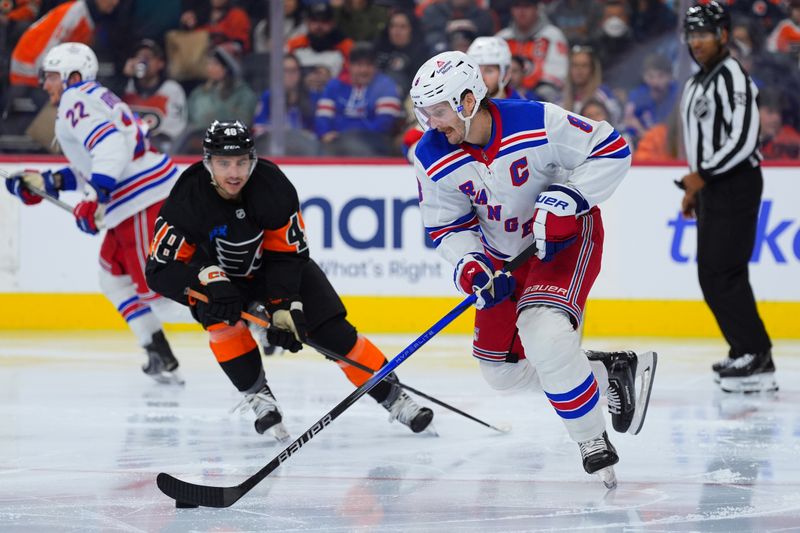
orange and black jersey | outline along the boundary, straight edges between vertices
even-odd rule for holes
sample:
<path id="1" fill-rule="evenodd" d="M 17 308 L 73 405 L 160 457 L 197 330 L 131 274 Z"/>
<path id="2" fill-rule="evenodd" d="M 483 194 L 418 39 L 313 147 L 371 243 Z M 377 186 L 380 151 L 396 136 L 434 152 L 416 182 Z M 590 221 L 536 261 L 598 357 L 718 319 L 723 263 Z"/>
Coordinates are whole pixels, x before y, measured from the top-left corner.
<path id="1" fill-rule="evenodd" d="M 244 187 L 239 201 L 224 200 L 215 190 L 208 172 L 200 161 L 183 172 L 166 201 L 155 224 L 154 235 L 146 268 L 146 279 L 152 290 L 186 305 L 185 289 L 198 283 L 197 273 L 207 266 L 216 265 L 225 270 L 231 280 L 255 299 L 280 299 L 298 296 L 299 291 L 301 267 L 309 261 L 308 248 L 296 190 L 276 164 L 260 158 L 250 178 Z"/>

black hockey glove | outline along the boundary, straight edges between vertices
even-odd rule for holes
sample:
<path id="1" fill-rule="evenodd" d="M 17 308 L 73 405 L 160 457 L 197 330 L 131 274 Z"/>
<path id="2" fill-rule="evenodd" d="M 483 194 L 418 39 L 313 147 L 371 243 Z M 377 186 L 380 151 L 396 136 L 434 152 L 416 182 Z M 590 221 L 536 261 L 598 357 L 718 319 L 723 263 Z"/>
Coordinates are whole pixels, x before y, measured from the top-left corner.
<path id="1" fill-rule="evenodd" d="M 267 331 L 267 338 L 269 343 L 274 346 L 280 346 L 294 353 L 302 349 L 303 343 L 307 338 L 307 325 L 302 304 L 299 300 L 284 299 L 270 301 L 267 306 L 271 321 L 271 326 Z"/>
<path id="2" fill-rule="evenodd" d="M 189 300 L 194 303 L 190 306 L 193 317 L 205 328 L 217 323 L 224 322 L 230 325 L 236 324 L 240 319 L 242 308 L 242 303 L 238 289 L 231 283 L 226 274 L 220 267 L 213 265 L 205 268 L 199 272 L 197 289 L 208 297 L 208 303 L 197 300 Z"/>

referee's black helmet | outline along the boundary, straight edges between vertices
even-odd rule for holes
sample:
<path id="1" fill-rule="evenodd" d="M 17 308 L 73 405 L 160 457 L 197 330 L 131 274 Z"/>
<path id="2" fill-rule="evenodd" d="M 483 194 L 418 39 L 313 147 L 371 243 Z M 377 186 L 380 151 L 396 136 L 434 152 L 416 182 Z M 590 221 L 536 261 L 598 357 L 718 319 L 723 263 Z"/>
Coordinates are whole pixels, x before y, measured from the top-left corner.
<path id="1" fill-rule="evenodd" d="M 731 26 L 731 20 L 730 15 L 717 1 L 713 0 L 708 2 L 690 7 L 686 12 L 683 27 L 684 36 L 690 32 L 701 31 L 705 31 L 715 33 L 719 36 L 722 28 L 730 32 Z"/>

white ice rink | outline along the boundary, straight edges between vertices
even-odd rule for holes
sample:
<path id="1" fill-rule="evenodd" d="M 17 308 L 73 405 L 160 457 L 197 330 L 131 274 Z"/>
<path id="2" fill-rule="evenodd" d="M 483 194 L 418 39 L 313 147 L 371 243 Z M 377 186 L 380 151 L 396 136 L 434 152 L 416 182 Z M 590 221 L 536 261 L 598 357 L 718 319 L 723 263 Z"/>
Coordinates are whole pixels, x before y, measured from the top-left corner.
<path id="1" fill-rule="evenodd" d="M 585 348 L 656 349 L 660 356 L 649 414 L 639 437 L 609 433 L 620 454 L 618 490 L 607 492 L 598 479 L 583 473 L 577 448 L 542 395 L 497 396 L 482 380 L 465 337 L 439 336 L 399 367 L 399 376 L 410 385 L 496 425 L 511 422 L 514 431 L 504 436 L 441 408 L 435 408 L 438 437 L 415 435 L 396 423 L 388 424 L 386 412 L 367 396 L 331 424 L 285 464 L 229 509 L 179 509 L 155 487 L 155 477 L 162 470 L 189 481 L 234 486 L 262 467 L 281 450 L 271 438 L 254 433 L 251 415 L 228 414 L 240 398 L 214 361 L 201 332 L 169 335 L 188 384 L 182 389 L 153 384 L 137 369 L 144 359 L 129 333 L 76 334 L 0 333 L 0 531 L 74 531 L 175 532 L 198 531 L 649 531 L 800 531 L 800 342 L 777 342 L 774 351 L 781 391 L 770 396 L 734 396 L 715 391 L 708 366 L 723 353 L 722 343 L 645 339 L 588 339 Z M 283 408 L 289 429 L 296 437 L 353 390 L 336 366 L 311 352 L 265 359 L 268 378 Z M 412 338 L 371 336 L 392 357 Z"/>

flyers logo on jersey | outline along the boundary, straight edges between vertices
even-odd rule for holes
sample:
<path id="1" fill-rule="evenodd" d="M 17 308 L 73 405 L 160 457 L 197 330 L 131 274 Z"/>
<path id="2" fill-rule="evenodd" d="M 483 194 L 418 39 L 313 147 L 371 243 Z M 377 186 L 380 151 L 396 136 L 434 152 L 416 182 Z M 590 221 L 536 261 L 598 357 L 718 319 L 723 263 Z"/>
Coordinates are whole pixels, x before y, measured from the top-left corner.
<path id="1" fill-rule="evenodd" d="M 234 242 L 218 237 L 214 239 L 214 243 L 217 262 L 225 271 L 231 277 L 246 277 L 261 267 L 263 231 L 251 239 L 241 242 Z"/>

